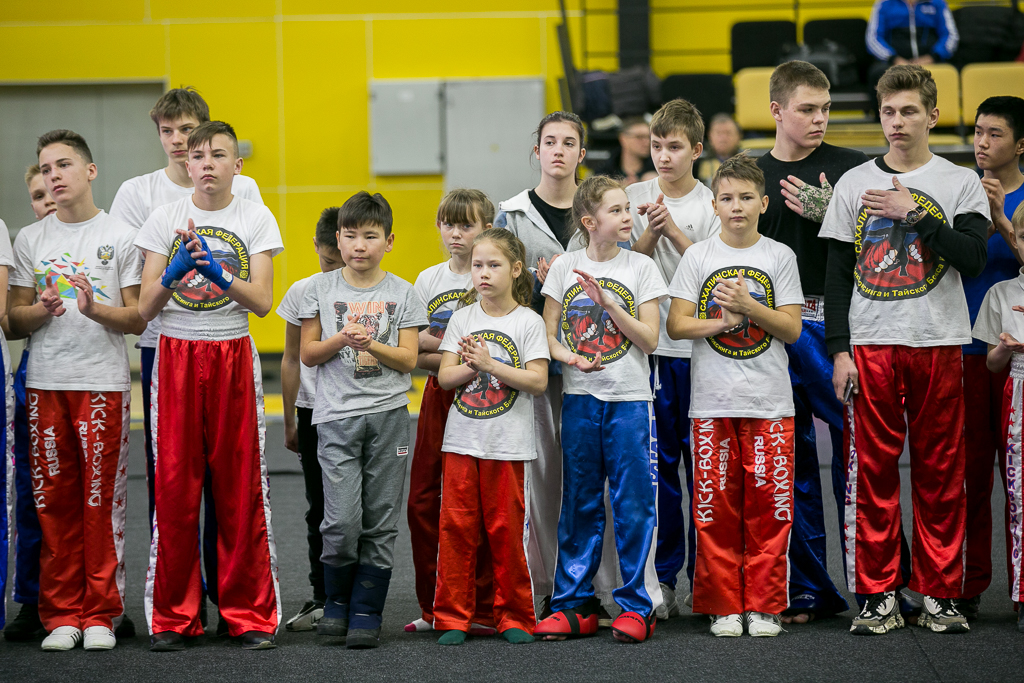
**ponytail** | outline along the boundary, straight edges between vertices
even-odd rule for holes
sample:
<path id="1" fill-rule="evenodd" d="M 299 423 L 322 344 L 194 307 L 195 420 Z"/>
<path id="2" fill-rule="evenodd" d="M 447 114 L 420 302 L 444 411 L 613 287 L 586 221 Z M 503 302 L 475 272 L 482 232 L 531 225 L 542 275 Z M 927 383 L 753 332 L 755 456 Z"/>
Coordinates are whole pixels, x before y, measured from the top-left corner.
<path id="1" fill-rule="evenodd" d="M 507 230 L 499 229 L 493 229 L 482 232 L 474 239 L 473 250 L 479 244 L 485 241 L 489 241 L 497 246 L 513 268 L 517 262 L 521 264 L 520 274 L 515 278 L 512 284 L 512 297 L 519 305 L 530 307 L 532 301 L 534 284 L 534 278 L 526 266 L 525 247 L 519 238 Z M 461 297 L 463 307 L 470 305 L 478 301 L 478 294 L 474 286 Z"/>

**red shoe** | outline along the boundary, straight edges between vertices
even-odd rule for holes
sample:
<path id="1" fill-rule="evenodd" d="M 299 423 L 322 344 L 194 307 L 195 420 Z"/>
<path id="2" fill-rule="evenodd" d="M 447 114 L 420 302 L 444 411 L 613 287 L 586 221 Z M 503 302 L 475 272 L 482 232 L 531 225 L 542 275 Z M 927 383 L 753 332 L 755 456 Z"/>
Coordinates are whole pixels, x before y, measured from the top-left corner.
<path id="1" fill-rule="evenodd" d="M 640 643 L 653 636 L 656 620 L 653 615 L 648 619 L 635 612 L 624 612 L 615 619 L 612 625 L 613 635 L 617 641 L 628 643 Z"/>
<path id="2" fill-rule="evenodd" d="M 534 630 L 534 635 L 538 637 L 547 637 L 564 638 L 595 635 L 598 629 L 598 618 L 596 614 L 584 616 L 572 610 L 564 610 L 556 613 L 540 622 Z"/>

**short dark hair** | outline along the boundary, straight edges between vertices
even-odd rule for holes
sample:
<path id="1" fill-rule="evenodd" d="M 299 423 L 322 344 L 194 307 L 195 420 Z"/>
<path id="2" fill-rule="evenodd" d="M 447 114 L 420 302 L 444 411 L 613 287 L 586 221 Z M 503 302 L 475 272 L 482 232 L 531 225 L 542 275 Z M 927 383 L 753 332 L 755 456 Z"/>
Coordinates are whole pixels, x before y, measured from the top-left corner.
<path id="1" fill-rule="evenodd" d="M 711 188 L 716 198 L 719 185 L 723 179 L 733 179 L 747 181 L 755 185 L 760 196 L 764 197 L 765 183 L 765 176 L 754 160 L 744 152 L 742 152 L 722 162 L 714 175 Z"/>
<path id="2" fill-rule="evenodd" d="M 189 116 L 193 117 L 200 125 L 210 120 L 209 108 L 206 102 L 192 86 L 184 86 L 179 88 L 172 89 L 163 94 L 157 101 L 150 112 L 150 117 L 158 127 L 162 119 L 170 121 Z"/>
<path id="3" fill-rule="evenodd" d="M 681 98 L 677 98 L 665 103 L 653 116 L 650 125 L 652 135 L 663 138 L 675 133 L 682 133 L 694 148 L 703 141 L 705 132 L 704 120 L 699 110 L 690 102 Z"/>
<path id="4" fill-rule="evenodd" d="M 238 148 L 237 137 L 232 126 L 222 121 L 206 121 L 192 130 L 188 137 L 187 146 L 188 152 L 192 150 L 212 142 L 213 138 L 218 134 L 227 136 L 231 139 L 233 152 L 238 158 Z"/>
<path id="5" fill-rule="evenodd" d="M 58 129 L 47 132 L 39 137 L 37 143 L 37 157 L 45 147 L 55 144 L 64 144 L 70 147 L 88 164 L 93 163 L 93 159 L 90 148 L 84 138 L 80 135 L 72 131 L 64 129 Z"/>
<path id="6" fill-rule="evenodd" d="M 1014 96 L 996 96 L 988 98 L 981 103 L 977 109 L 975 122 L 977 125 L 977 120 L 981 115 L 998 116 L 1004 118 L 1011 129 L 1014 142 L 1024 137 L 1024 99 Z"/>
<path id="7" fill-rule="evenodd" d="M 339 217 L 340 207 L 328 207 L 323 210 L 316 224 L 315 241 L 318 246 L 323 246 L 337 248 L 338 215 Z"/>
<path id="8" fill-rule="evenodd" d="M 385 198 L 379 193 L 371 194 L 366 191 L 360 191 L 344 202 L 338 214 L 338 230 L 357 228 L 368 224 L 380 226 L 384 229 L 385 237 L 389 237 L 392 231 L 393 217 L 391 207 Z"/>
<path id="9" fill-rule="evenodd" d="M 825 75 L 819 68 L 808 62 L 799 60 L 792 60 L 779 65 L 773 72 L 769 81 L 769 96 L 771 102 L 776 102 L 784 108 L 788 105 L 789 101 L 797 89 L 802 85 L 810 88 L 830 90 L 830 83 Z"/>
<path id="10" fill-rule="evenodd" d="M 876 86 L 877 99 L 880 107 L 884 98 L 900 92 L 909 91 L 917 92 L 928 114 L 937 106 L 937 86 L 930 71 L 918 65 L 904 64 L 890 66 L 879 80 Z"/>

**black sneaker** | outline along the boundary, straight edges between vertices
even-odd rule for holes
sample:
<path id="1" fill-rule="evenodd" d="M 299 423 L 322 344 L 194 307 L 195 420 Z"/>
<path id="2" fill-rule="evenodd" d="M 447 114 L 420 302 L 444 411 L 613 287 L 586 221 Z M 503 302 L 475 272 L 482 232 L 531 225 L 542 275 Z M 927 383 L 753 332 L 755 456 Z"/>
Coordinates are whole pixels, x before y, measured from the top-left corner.
<path id="1" fill-rule="evenodd" d="M 181 634 L 174 632 L 169 631 L 157 633 L 151 636 L 151 641 L 150 652 L 170 652 L 183 651 L 185 648 L 185 639 Z"/>
<path id="2" fill-rule="evenodd" d="M 317 624 L 316 631 L 318 636 L 322 636 L 339 637 L 343 638 L 347 636 L 349 619 L 345 618 L 338 618 L 322 617 Z"/>
<path id="3" fill-rule="evenodd" d="M 23 642 L 37 640 L 46 637 L 47 633 L 38 616 L 38 604 L 22 604 L 17 615 L 3 630 L 5 640 L 12 642 Z"/>
<path id="4" fill-rule="evenodd" d="M 899 605 L 894 591 L 878 593 L 867 595 L 865 604 L 860 613 L 853 621 L 851 628 L 851 633 L 859 635 L 880 635 L 904 626 L 904 621 L 899 609 Z"/>
<path id="5" fill-rule="evenodd" d="M 246 632 L 241 636 L 242 642 L 242 649 L 249 650 L 258 650 L 273 649 L 276 647 L 274 634 L 270 633 L 252 630 Z"/>
<path id="6" fill-rule="evenodd" d="M 918 621 L 918 625 L 932 630 L 937 633 L 965 633 L 969 631 L 969 626 L 966 619 L 957 608 L 956 600 L 948 598 L 935 598 L 928 596 L 924 596 L 924 607 Z"/>
<path id="7" fill-rule="evenodd" d="M 964 598 L 956 601 L 956 606 L 959 611 L 968 621 L 972 621 L 978 618 L 980 611 L 981 596 L 979 595 L 972 598 Z"/>
<path id="8" fill-rule="evenodd" d="M 365 649 L 376 648 L 380 646 L 380 628 L 370 629 L 358 628 L 348 630 L 346 638 L 346 647 L 349 649 Z"/>
<path id="9" fill-rule="evenodd" d="M 311 600 L 306 602 L 302 608 L 297 614 L 287 621 L 286 626 L 286 631 L 311 631 L 315 629 L 319 621 L 323 618 L 324 606 L 324 602 L 315 600 Z"/>
<path id="10" fill-rule="evenodd" d="M 230 636 L 229 628 L 229 624 L 223 616 L 218 607 L 217 611 L 218 617 L 218 621 L 216 631 L 216 637 L 221 638 Z"/>
<path id="11" fill-rule="evenodd" d="M 136 629 L 134 623 L 126 614 L 122 614 L 114 630 L 114 633 L 117 639 L 131 638 L 136 636 Z"/>

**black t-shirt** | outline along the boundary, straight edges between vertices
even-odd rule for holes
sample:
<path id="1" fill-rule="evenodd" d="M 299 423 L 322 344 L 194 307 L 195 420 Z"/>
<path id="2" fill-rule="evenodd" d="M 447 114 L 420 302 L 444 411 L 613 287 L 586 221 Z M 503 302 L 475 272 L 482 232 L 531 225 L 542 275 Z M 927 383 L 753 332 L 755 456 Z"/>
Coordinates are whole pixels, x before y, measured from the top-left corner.
<path id="1" fill-rule="evenodd" d="M 569 227 L 571 209 L 563 209 L 552 206 L 540 198 L 532 188 L 528 193 L 531 203 L 538 211 L 564 249 L 568 248 L 568 244 L 573 232 Z"/>
<path id="2" fill-rule="evenodd" d="M 758 222 L 759 232 L 790 247 L 796 254 L 802 289 L 805 295 L 823 296 L 825 292 L 825 275 L 828 251 L 828 241 L 817 237 L 822 224 L 800 216 L 786 206 L 780 181 L 792 175 L 811 185 L 820 186 L 820 174 L 824 172 L 827 180 L 833 187 L 845 172 L 868 161 L 868 157 L 860 151 L 833 146 L 824 142 L 804 159 L 793 162 L 780 161 L 767 152 L 756 160 L 765 176 L 765 191 L 769 199 L 768 209 Z"/>

